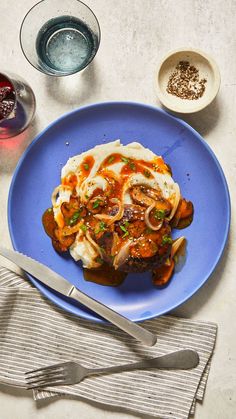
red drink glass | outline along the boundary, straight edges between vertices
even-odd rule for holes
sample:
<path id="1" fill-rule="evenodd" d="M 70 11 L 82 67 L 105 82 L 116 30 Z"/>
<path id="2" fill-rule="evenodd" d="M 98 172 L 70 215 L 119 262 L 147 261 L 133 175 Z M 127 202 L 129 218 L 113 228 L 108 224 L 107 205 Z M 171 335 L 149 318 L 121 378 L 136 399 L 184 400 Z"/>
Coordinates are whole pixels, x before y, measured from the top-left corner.
<path id="1" fill-rule="evenodd" d="M 33 92 L 27 82 L 17 75 L 10 73 L 4 73 L 0 72 L 0 140 L 15 136 L 26 129 L 33 118 L 35 111 L 35 97 Z"/>

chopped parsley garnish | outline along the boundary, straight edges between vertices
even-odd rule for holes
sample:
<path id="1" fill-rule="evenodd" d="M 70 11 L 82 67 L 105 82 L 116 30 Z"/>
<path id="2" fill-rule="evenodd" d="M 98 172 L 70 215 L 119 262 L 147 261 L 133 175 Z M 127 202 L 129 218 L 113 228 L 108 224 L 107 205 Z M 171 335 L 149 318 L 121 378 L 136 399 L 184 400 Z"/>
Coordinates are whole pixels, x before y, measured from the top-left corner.
<path id="1" fill-rule="evenodd" d="M 128 159 L 130 158 L 122 157 L 121 156 L 121 160 L 125 163 L 128 164 L 130 160 Z"/>
<path id="2" fill-rule="evenodd" d="M 108 162 L 109 164 L 113 162 L 115 158 L 114 156 L 110 156 L 108 160 Z"/>
<path id="3" fill-rule="evenodd" d="M 129 232 L 127 230 L 126 233 L 121 237 L 123 238 L 127 237 L 129 234 Z"/>
<path id="4" fill-rule="evenodd" d="M 78 221 L 81 217 L 80 218 L 81 214 L 81 210 L 78 211 L 77 210 L 69 220 L 69 225 L 72 225 Z"/>
<path id="5" fill-rule="evenodd" d="M 102 222 L 99 223 L 99 226 L 97 230 L 96 228 L 95 234 L 97 234 L 102 231 L 104 231 L 106 227 L 106 223 L 102 221 Z"/>
<path id="6" fill-rule="evenodd" d="M 128 227 L 129 226 L 129 222 L 126 220 L 124 223 L 125 227 Z"/>
<path id="7" fill-rule="evenodd" d="M 165 217 L 165 210 L 161 210 L 155 209 L 154 215 L 155 219 L 159 220 L 163 220 Z"/>
<path id="8" fill-rule="evenodd" d="M 101 263 L 99 264 L 103 264 L 103 259 L 102 258 L 98 256 L 97 258 L 96 256 L 96 262 Z"/>
<path id="9" fill-rule="evenodd" d="M 162 238 L 162 243 L 163 245 L 168 244 L 172 244 L 172 242 L 173 242 L 171 237 L 167 235 L 164 235 Z"/>
<path id="10" fill-rule="evenodd" d="M 85 198 L 88 199 L 89 199 L 89 197 L 86 193 L 85 195 Z"/>
<path id="11" fill-rule="evenodd" d="M 144 170 L 143 174 L 145 174 L 143 175 L 148 178 L 152 175 L 151 174 L 148 170 Z"/>
<path id="12" fill-rule="evenodd" d="M 48 208 L 48 210 L 47 210 L 49 213 L 52 212 L 52 208 Z"/>
<path id="13" fill-rule="evenodd" d="M 154 231 L 150 228 L 148 226 L 145 230 L 145 233 L 148 234 L 152 233 Z"/>
<path id="14" fill-rule="evenodd" d="M 88 231 L 87 230 L 87 226 L 84 224 L 83 223 L 80 227 L 80 229 L 84 232 Z"/>
<path id="15" fill-rule="evenodd" d="M 98 199 L 94 201 L 96 202 L 93 203 L 93 209 L 95 209 L 99 207 L 101 201 Z"/>
<path id="16" fill-rule="evenodd" d="M 130 162 L 129 165 L 130 169 L 134 171 L 136 170 L 136 166 L 134 162 Z"/>
<path id="17" fill-rule="evenodd" d="M 100 225 L 99 226 L 101 231 L 105 230 L 106 226 L 106 223 L 104 222 L 100 222 Z"/>
<path id="18" fill-rule="evenodd" d="M 89 164 L 85 163 L 83 165 L 85 170 L 89 170 Z"/>
<path id="19" fill-rule="evenodd" d="M 132 161 L 130 161 L 130 159 L 125 157 L 121 157 L 122 162 L 124 162 L 124 163 L 129 165 L 130 169 L 134 171 L 136 170 L 136 166 L 134 162 Z"/>
<path id="20" fill-rule="evenodd" d="M 122 237 L 123 238 L 127 237 L 129 234 L 128 230 L 126 229 L 124 225 L 120 225 L 120 228 L 124 233 Z"/>

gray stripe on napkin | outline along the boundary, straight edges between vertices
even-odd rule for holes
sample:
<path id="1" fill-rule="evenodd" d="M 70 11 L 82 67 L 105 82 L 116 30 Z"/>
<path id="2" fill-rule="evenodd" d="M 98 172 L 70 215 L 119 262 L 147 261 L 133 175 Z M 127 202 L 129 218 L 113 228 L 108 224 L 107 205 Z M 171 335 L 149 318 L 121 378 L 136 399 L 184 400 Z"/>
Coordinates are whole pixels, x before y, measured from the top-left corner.
<path id="1" fill-rule="evenodd" d="M 28 278 L 24 278 L 22 277 L 18 274 L 4 267 L 1 267 L 0 265 L 0 287 L 22 287 L 27 288 L 31 287 L 32 289 L 32 285 Z"/>
<path id="2" fill-rule="evenodd" d="M 189 348 L 197 350 L 200 357 L 200 363 L 196 369 L 185 371 L 150 370 L 126 372 L 104 376 L 91 377 L 76 385 L 49 388 L 45 391 L 34 391 L 34 399 L 40 399 L 60 394 L 68 394 L 101 403 L 124 408 L 144 414 L 149 414 L 161 419 L 168 418 L 183 419 L 187 418 L 194 407 L 195 399 L 201 400 L 204 393 L 208 372 L 207 366 L 213 351 L 216 335 L 216 325 L 212 323 L 188 320 L 166 316 L 143 322 L 142 325 L 158 335 L 157 345 L 152 348 L 144 347 L 115 327 L 87 321 L 65 312 L 41 296 L 37 290 L 32 287 L 24 287 L 24 280 L 4 268 L 0 272 L 0 382 L 24 384 L 24 372 L 31 369 L 69 360 L 77 361 L 87 367 L 102 367 L 137 361 L 147 356 L 152 357 L 164 354 L 178 349 Z"/>

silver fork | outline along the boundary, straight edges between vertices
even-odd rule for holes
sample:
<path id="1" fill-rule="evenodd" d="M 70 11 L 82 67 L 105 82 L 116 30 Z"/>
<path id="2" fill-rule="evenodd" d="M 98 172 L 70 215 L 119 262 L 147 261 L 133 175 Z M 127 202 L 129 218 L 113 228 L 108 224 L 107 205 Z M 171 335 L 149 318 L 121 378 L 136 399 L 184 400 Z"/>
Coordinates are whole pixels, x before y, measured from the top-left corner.
<path id="1" fill-rule="evenodd" d="M 84 378 L 92 375 L 116 373 L 124 371 L 129 371 L 137 369 L 155 368 L 162 369 L 190 369 L 196 367 L 199 362 L 199 357 L 196 351 L 185 349 L 154 358 L 147 359 L 134 363 L 102 368 L 89 369 L 75 362 L 66 362 L 53 365 L 26 372 L 25 374 L 27 389 L 39 388 L 63 385 L 69 385 L 78 383 L 84 379 Z"/>

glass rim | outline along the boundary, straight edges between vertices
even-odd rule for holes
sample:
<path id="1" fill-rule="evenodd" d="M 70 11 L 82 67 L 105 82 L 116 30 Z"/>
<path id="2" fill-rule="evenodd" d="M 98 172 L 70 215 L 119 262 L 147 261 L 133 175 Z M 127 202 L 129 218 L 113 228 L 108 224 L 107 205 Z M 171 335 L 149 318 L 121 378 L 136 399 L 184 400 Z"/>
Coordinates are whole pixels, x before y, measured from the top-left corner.
<path id="1" fill-rule="evenodd" d="M 53 77 L 66 77 L 80 72 L 86 68 L 94 59 L 99 49 L 101 38 L 101 28 L 98 20 L 95 14 L 91 8 L 81 0 L 72 0 L 84 5 L 91 13 L 95 19 L 96 22 L 98 27 L 98 43 L 96 51 L 92 58 L 88 61 L 84 67 L 79 70 L 76 70 L 68 73 L 62 74 L 57 73 L 53 74 L 48 73 L 44 71 L 40 68 L 33 64 L 27 56 L 23 47 L 22 38 L 22 29 L 24 25 L 26 19 L 33 9 L 37 7 L 40 3 L 46 2 L 50 2 L 52 0 L 40 0 L 35 4 L 31 7 L 25 15 L 21 23 L 19 34 L 19 39 L 22 52 L 24 56 L 30 65 L 43 74 Z M 57 0 L 58 2 L 62 0 Z"/>

